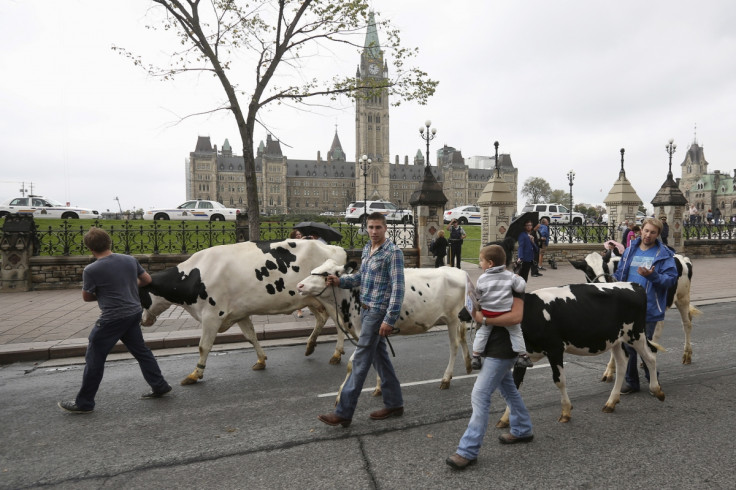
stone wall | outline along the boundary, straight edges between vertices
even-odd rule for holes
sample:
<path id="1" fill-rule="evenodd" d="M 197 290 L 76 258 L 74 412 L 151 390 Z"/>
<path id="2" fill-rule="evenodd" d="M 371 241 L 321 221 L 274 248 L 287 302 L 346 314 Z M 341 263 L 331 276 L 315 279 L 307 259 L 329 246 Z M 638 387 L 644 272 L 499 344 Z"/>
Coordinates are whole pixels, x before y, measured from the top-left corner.
<path id="1" fill-rule="evenodd" d="M 729 257 L 736 257 L 736 240 L 708 239 L 700 239 L 696 240 L 685 240 L 683 254 L 691 258 Z"/>

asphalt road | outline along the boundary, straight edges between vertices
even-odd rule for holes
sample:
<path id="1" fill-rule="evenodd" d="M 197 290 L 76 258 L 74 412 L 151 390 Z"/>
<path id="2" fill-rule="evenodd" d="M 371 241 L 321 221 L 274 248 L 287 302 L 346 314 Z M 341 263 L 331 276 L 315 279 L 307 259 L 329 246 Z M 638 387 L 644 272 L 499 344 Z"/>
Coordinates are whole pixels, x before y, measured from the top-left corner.
<path id="1" fill-rule="evenodd" d="M 695 320 L 693 365 L 681 365 L 683 333 L 675 312 L 669 312 L 661 344 L 669 350 L 658 357 L 661 382 L 668 399 L 661 403 L 645 392 L 624 396 L 612 415 L 600 412 L 612 385 L 598 382 L 608 356 L 566 358 L 570 397 L 574 406 L 571 423 L 559 424 L 559 393 L 551 381 L 550 370 L 543 362 L 528 372 L 522 393 L 531 413 L 536 435 L 532 444 L 502 447 L 496 440 L 501 431 L 490 426 L 478 464 L 461 473 L 452 470 L 443 462 L 455 449 L 470 416 L 470 395 L 474 377 L 466 377 L 459 358 L 450 390 L 438 390 L 439 380 L 447 362 L 448 344 L 446 331 L 393 339 L 396 368 L 402 383 L 417 383 L 404 387 L 405 416 L 382 421 L 368 420 L 368 413 L 382 406 L 380 399 L 362 396 L 351 428 L 323 426 L 315 417 L 332 409 L 335 391 L 345 375 L 345 366 L 327 365 L 334 344 L 320 344 L 312 357 L 305 357 L 303 344 L 267 348 L 268 366 L 263 372 L 250 371 L 256 355 L 249 349 L 211 354 L 204 380 L 194 386 L 180 387 L 177 382 L 194 369 L 197 359 L 192 353 L 159 358 L 163 372 L 175 387 L 172 396 L 157 400 L 139 400 L 147 388 L 134 360 L 109 361 L 93 414 L 81 415 L 64 414 L 56 406 L 57 400 L 73 398 L 79 387 L 83 365 L 17 364 L 0 367 L 0 488 L 321 488 L 546 488 L 733 488 L 733 444 L 736 414 L 736 350 L 732 332 L 736 302 L 700 307 L 704 314 Z M 501 396 L 494 394 L 491 421 L 497 420 L 504 407 Z"/>

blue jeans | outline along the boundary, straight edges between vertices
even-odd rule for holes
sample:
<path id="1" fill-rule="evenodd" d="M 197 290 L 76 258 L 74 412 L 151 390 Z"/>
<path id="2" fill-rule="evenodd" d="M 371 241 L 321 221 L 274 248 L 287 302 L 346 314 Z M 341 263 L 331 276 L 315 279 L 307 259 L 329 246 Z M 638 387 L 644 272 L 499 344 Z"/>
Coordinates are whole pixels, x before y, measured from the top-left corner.
<path id="1" fill-rule="evenodd" d="M 629 356 L 625 378 L 628 385 L 634 389 L 639 390 L 640 388 L 640 383 L 638 369 L 638 356 L 635 350 L 627 344 L 624 344 L 624 349 L 628 352 Z M 651 341 L 657 322 L 646 322 L 645 327 L 645 334 L 647 339 Z M 644 368 L 645 376 L 648 382 L 650 378 L 648 369 L 645 363 Z"/>
<path id="2" fill-rule="evenodd" d="M 97 321 L 90 334 L 85 359 L 86 363 L 83 376 L 82 386 L 76 398 L 76 403 L 79 408 L 87 410 L 93 409 L 95 405 L 94 399 L 103 376 L 106 358 L 119 339 L 121 340 L 128 350 L 137 360 L 146 381 L 155 392 L 165 391 L 169 386 L 162 374 L 155 358 L 149 348 L 145 345 L 140 327 L 141 313 L 119 319 L 105 322 Z"/>
<path id="3" fill-rule="evenodd" d="M 388 353 L 386 338 L 379 336 L 379 330 L 385 314 L 385 310 L 373 309 L 361 311 L 361 331 L 357 347 L 352 362 L 352 370 L 342 390 L 335 413 L 342 418 L 352 419 L 364 383 L 371 366 L 372 365 L 380 377 L 383 401 L 385 407 L 391 409 L 403 406 L 403 400 L 400 384 L 396 375 Z"/>
<path id="4" fill-rule="evenodd" d="M 486 357 L 472 391 L 471 399 L 473 410 L 467 429 L 462 437 L 457 450 L 457 454 L 471 460 L 477 459 L 488 424 L 492 393 L 498 388 L 510 409 L 510 433 L 517 437 L 525 437 L 533 434 L 531 418 L 515 385 L 511 371 L 516 359 L 503 359 Z"/>

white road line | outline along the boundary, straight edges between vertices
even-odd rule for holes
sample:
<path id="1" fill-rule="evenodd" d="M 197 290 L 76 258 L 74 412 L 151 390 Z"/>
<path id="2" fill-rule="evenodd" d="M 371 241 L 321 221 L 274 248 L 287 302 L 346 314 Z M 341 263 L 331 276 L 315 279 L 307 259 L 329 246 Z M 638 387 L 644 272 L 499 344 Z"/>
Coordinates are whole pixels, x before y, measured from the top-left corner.
<path id="1" fill-rule="evenodd" d="M 421 385 L 433 383 L 438 383 L 442 381 L 440 377 L 439 379 L 424 380 L 420 381 L 404 383 L 400 385 L 403 389 L 405 387 Z M 476 378 L 479 374 L 468 374 L 470 375 L 453 376 L 452 380 L 458 380 L 470 378 Z M 338 392 L 332 392 L 330 393 L 318 394 L 317 397 L 333 397 L 338 395 Z M 371 387 L 365 388 L 360 393 L 367 392 L 372 392 L 376 387 Z M 529 369 L 535 369 L 539 367 L 548 366 L 548 363 L 538 364 Z"/>

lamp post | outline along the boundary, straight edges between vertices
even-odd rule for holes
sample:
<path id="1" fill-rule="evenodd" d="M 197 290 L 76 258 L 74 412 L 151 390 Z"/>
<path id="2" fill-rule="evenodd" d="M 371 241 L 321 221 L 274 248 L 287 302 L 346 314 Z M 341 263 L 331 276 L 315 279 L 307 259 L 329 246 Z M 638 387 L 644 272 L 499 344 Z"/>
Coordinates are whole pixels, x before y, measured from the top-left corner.
<path id="1" fill-rule="evenodd" d="M 572 215 L 573 209 L 573 195 L 572 191 L 575 174 L 574 170 L 570 170 L 567 174 L 570 190 L 570 200 L 569 219 L 570 243 L 572 243 L 572 229 L 573 219 Z"/>
<path id="2" fill-rule="evenodd" d="M 367 180 L 368 170 L 372 162 L 367 155 L 363 155 L 360 160 L 360 167 L 362 171 L 364 178 L 364 216 L 367 216 Z M 361 224 L 361 230 L 364 231 L 365 229 L 365 223 L 366 221 L 364 217 Z"/>
<path id="3" fill-rule="evenodd" d="M 668 179 L 672 179 L 671 164 L 672 166 L 672 157 L 673 153 L 675 153 L 677 146 L 674 142 L 674 139 L 671 138 L 665 148 L 667 153 L 669 154 L 669 164 Z"/>
<path id="4" fill-rule="evenodd" d="M 426 136 L 425 134 L 425 127 L 419 127 L 420 136 L 426 143 L 427 148 L 426 153 L 425 172 L 430 170 L 429 169 L 430 164 L 429 159 L 429 145 L 430 141 L 434 139 L 436 135 L 437 129 L 433 127 L 430 131 L 431 124 L 431 120 L 425 120 L 426 131 Z"/>

